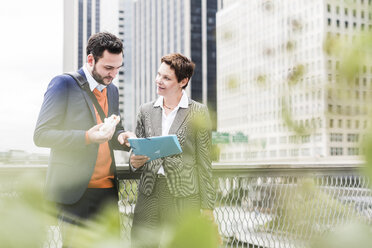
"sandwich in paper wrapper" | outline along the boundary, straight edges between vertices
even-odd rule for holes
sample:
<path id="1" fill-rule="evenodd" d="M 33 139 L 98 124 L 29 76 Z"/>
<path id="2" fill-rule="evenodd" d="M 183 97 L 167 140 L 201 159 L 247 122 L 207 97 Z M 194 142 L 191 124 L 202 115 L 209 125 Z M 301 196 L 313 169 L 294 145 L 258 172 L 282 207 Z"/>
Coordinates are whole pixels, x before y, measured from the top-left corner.
<path id="1" fill-rule="evenodd" d="M 108 132 L 112 129 L 116 127 L 120 120 L 120 116 L 114 115 L 114 114 L 109 117 L 104 119 L 104 125 L 101 126 L 99 130 L 101 132 Z"/>

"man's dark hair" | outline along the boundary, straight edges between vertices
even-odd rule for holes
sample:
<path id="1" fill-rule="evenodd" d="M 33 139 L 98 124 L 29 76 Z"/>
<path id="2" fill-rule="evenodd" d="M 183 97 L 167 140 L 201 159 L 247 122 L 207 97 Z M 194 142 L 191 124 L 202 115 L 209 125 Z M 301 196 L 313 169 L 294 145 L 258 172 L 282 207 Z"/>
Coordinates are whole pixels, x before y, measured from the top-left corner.
<path id="1" fill-rule="evenodd" d="M 104 51 L 107 50 L 111 53 L 116 54 L 120 54 L 123 50 L 123 44 L 121 40 L 119 38 L 112 34 L 107 32 L 101 32 L 94 34 L 89 38 L 88 43 L 86 50 L 87 55 L 92 54 L 96 62 L 97 62 L 99 58 L 101 58 Z"/>
<path id="2" fill-rule="evenodd" d="M 190 80 L 193 74 L 195 65 L 192 61 L 185 56 L 179 53 L 174 53 L 163 56 L 161 59 L 161 63 L 165 63 L 171 67 L 175 72 L 178 82 L 180 82 L 184 79 L 187 78 Z M 187 84 L 182 88 L 184 89 L 187 87 L 188 83 L 187 81 Z"/>

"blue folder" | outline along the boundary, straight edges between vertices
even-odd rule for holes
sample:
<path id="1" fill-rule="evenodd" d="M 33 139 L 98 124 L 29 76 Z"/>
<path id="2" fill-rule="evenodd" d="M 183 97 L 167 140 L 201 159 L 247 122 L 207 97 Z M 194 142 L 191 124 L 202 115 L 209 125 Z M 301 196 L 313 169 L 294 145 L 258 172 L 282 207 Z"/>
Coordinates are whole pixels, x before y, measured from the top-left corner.
<path id="1" fill-rule="evenodd" d="M 182 150 L 176 135 L 168 135 L 164 136 L 157 136 L 145 138 L 129 138 L 128 140 L 135 155 L 145 155 L 151 159 L 149 161 L 159 158 L 169 156 L 176 154 L 182 153 Z"/>

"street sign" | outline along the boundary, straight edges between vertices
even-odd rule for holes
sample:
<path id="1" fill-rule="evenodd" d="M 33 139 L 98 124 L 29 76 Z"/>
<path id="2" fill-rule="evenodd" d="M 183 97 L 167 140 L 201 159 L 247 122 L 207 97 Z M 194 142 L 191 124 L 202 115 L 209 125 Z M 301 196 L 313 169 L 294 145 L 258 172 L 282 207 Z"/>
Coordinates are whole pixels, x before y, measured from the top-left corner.
<path id="1" fill-rule="evenodd" d="M 229 133 L 212 132 L 212 144 L 216 144 L 220 143 L 221 144 L 228 144 L 230 141 L 230 137 Z"/>
<path id="2" fill-rule="evenodd" d="M 248 136 L 245 135 L 241 132 L 240 132 L 236 133 L 236 134 L 232 136 L 232 141 L 235 143 L 248 143 Z"/>

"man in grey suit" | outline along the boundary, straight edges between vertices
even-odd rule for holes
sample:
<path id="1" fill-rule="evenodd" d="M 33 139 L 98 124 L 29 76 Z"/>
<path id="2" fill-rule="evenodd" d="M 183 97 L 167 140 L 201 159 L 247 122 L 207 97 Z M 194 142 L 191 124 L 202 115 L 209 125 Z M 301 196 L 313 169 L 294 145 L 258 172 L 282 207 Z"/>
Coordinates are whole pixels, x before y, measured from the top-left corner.
<path id="1" fill-rule="evenodd" d="M 134 212 L 132 231 L 132 240 L 135 246 L 158 247 L 159 240 L 144 235 L 144 231 L 158 234 L 159 228 L 165 224 L 177 221 L 182 214 L 191 211 L 196 211 L 213 219 L 213 212 L 215 197 L 215 192 L 212 181 L 211 161 L 210 157 L 211 141 L 211 125 L 207 107 L 189 98 L 185 90 L 194 70 L 194 63 L 181 54 L 175 53 L 161 57 L 161 63 L 155 80 L 159 97 L 156 101 L 144 104 L 140 108 L 137 120 L 136 133 L 138 138 L 176 134 L 183 152 L 179 154 L 147 162 L 147 157 L 133 154 L 130 159 L 131 168 L 142 170 L 141 177 L 138 188 L 138 197 Z"/>

